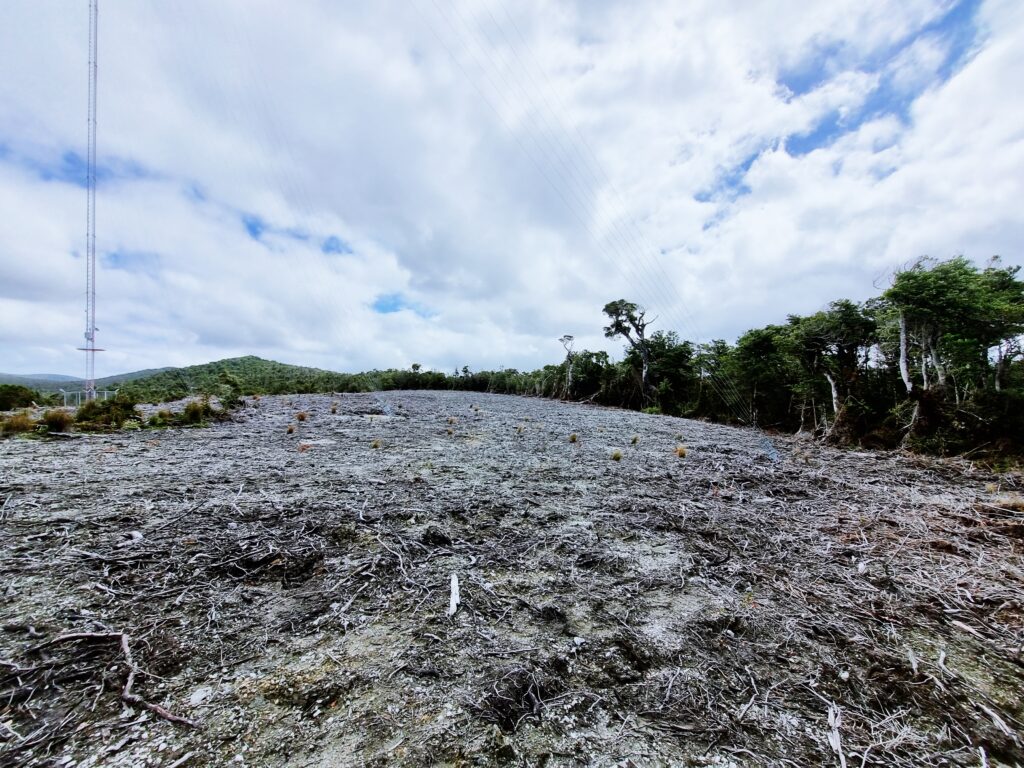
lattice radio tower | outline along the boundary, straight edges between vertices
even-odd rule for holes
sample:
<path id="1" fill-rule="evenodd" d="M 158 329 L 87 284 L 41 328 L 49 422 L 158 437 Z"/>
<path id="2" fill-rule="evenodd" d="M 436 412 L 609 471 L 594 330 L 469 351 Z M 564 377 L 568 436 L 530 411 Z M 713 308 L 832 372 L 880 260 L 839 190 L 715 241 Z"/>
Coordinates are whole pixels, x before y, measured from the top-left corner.
<path id="1" fill-rule="evenodd" d="M 90 0 L 88 121 L 87 162 L 87 205 L 86 258 L 87 272 L 85 346 L 79 349 L 86 353 L 85 400 L 93 400 L 96 396 L 95 371 L 95 353 L 102 350 L 96 347 L 96 230 L 95 221 L 96 197 L 97 48 L 98 26 L 98 0 Z"/>

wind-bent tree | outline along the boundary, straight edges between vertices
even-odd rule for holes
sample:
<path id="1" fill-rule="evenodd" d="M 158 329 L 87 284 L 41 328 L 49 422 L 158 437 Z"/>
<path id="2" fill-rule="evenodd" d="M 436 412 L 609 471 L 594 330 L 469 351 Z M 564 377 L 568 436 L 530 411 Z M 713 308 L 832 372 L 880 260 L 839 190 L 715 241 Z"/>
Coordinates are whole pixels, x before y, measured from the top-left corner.
<path id="1" fill-rule="evenodd" d="M 830 304 L 828 310 L 807 317 L 789 316 L 789 324 L 794 353 L 799 358 L 804 369 L 811 377 L 822 376 L 828 383 L 832 403 L 833 421 L 824 432 L 827 439 L 846 443 L 849 437 L 849 416 L 848 405 L 862 366 L 866 365 L 869 350 L 876 341 L 877 323 L 862 307 L 848 300 L 839 300 Z"/>
<path id="2" fill-rule="evenodd" d="M 663 413 L 680 415 L 690 408 L 697 396 L 698 386 L 694 358 L 694 347 L 691 342 L 680 339 L 677 333 L 673 331 L 664 332 L 659 330 L 652 333 L 648 342 L 651 360 L 651 369 L 650 374 L 653 387 L 657 397 L 657 405 Z"/>
<path id="3" fill-rule="evenodd" d="M 649 389 L 649 376 L 651 360 L 651 352 L 646 335 L 646 330 L 649 323 L 645 318 L 646 311 L 634 303 L 622 299 L 607 303 L 602 311 L 611 319 L 609 325 L 604 327 L 604 333 L 607 338 L 622 336 L 641 359 L 641 386 L 644 399 L 648 399 Z"/>
<path id="4" fill-rule="evenodd" d="M 988 305 L 984 321 L 988 327 L 987 341 L 990 349 L 994 348 L 995 366 L 992 379 L 995 392 L 1002 392 L 1008 370 L 1013 361 L 1024 356 L 1024 281 L 1018 280 L 1019 266 L 1001 267 L 999 257 L 994 257 L 981 275 L 988 299 Z"/>
<path id="5" fill-rule="evenodd" d="M 752 422 L 764 427 L 781 428 L 787 423 L 793 394 L 793 383 L 799 379 L 801 371 L 799 362 L 790 351 L 791 343 L 786 326 L 770 325 L 764 328 L 749 330 L 739 338 L 731 356 L 736 369 L 735 379 L 743 400 L 736 404 Z"/>
<path id="6" fill-rule="evenodd" d="M 895 276 L 893 284 L 882 296 L 896 312 L 900 339 L 900 373 L 907 391 L 912 397 L 916 386 L 925 391 L 939 389 L 938 396 L 945 397 L 947 387 L 952 384 L 954 398 L 960 402 L 971 389 L 986 389 L 988 381 L 998 380 L 999 359 L 1009 356 L 1009 362 L 1015 358 L 1020 336 L 1024 329 L 1024 283 L 1016 279 L 1019 267 L 1001 267 L 995 258 L 983 272 L 962 256 L 941 262 L 923 258 Z M 991 380 L 990 352 L 996 349 L 997 375 Z"/>

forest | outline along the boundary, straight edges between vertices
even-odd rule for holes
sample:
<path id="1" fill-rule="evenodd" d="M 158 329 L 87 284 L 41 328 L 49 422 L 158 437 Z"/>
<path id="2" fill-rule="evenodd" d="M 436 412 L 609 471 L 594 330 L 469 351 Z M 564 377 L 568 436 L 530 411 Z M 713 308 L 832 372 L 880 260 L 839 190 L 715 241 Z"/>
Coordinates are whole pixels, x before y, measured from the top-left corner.
<path id="1" fill-rule="evenodd" d="M 560 338 L 566 352 L 563 360 L 531 372 L 512 369 L 473 371 L 467 366 L 447 374 L 412 363 L 408 369 L 345 373 L 288 365 L 249 356 L 196 366 L 170 369 L 121 383 L 119 397 L 130 402 L 161 402 L 204 393 L 230 402 L 241 395 L 410 390 L 459 390 L 556 398 L 727 423 L 755 425 L 769 432 L 805 433 L 835 444 L 883 448 L 900 446 L 935 454 L 1018 455 L 1024 446 L 1024 285 L 1017 266 L 1006 266 L 996 257 L 981 269 L 963 256 L 945 260 L 921 258 L 895 274 L 889 289 L 861 304 L 841 298 L 813 315 L 789 315 L 784 322 L 746 331 L 733 344 L 721 339 L 701 344 L 681 338 L 675 331 L 653 328 L 644 307 L 622 298 L 605 305 L 605 336 L 624 341 L 624 357 L 616 361 L 605 351 L 576 350 L 571 334 Z M 55 404 L 54 397 L 11 385 L 0 385 L 3 409 L 39 403 Z"/>

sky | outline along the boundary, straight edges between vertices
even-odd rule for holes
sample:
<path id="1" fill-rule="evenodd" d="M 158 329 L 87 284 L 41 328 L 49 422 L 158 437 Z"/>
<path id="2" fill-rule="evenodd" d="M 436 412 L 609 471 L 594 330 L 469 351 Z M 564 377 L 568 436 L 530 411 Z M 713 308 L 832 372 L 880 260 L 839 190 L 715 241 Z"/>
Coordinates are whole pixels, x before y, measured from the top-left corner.
<path id="1" fill-rule="evenodd" d="M 656 327 L 696 341 L 734 339 L 746 330 L 816 311 L 840 297 L 861 301 L 886 289 L 894 272 L 922 255 L 1024 264 L 1024 5 L 1017 0 L 653 1 L 551 0 L 383 0 L 372 2 L 237 0 L 100 0 L 97 201 L 97 375 L 249 355 L 346 372 L 391 367 L 531 369 L 563 357 L 559 336 L 574 334 L 577 347 L 621 353 L 621 343 L 603 338 L 603 305 L 623 297 L 645 306 Z M 82 374 L 84 325 L 88 23 L 87 0 L 4 0 L 0 5 L 0 372 Z"/>

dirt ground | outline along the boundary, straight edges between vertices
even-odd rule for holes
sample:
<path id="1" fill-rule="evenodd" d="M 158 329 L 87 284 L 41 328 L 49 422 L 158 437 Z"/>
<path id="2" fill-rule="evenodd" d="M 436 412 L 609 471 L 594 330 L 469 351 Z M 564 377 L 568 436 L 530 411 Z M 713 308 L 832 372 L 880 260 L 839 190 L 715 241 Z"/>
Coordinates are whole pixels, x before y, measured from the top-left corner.
<path id="1" fill-rule="evenodd" d="M 436 765 L 653 766 L 1024 766 L 1024 518 L 1019 476 L 990 474 L 965 460 L 941 461 L 901 454 L 836 451 L 793 438 L 776 438 L 772 449 L 753 431 L 639 413 L 533 399 L 461 393 L 392 392 L 376 395 L 266 397 L 246 404 L 235 421 L 209 427 L 0 441 L 0 766 L 259 766 Z M 454 575 L 460 599 L 452 616 Z"/>

